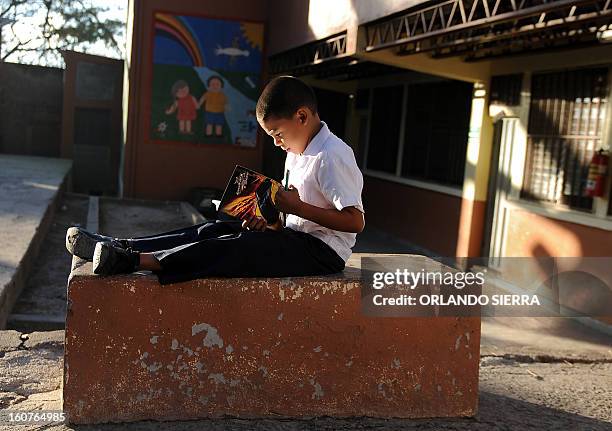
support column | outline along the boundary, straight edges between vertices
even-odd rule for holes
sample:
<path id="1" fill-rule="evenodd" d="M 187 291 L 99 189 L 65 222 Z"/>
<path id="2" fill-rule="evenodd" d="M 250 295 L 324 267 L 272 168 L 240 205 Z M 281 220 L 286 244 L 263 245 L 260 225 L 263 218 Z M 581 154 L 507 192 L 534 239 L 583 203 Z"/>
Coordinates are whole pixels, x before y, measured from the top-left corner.
<path id="1" fill-rule="evenodd" d="M 462 197 L 456 252 L 456 257 L 477 257 L 481 254 L 482 237 L 484 228 L 487 191 L 491 150 L 493 139 L 493 125 L 488 113 L 489 83 L 477 82 L 474 86 L 472 101 L 470 121 Z"/>

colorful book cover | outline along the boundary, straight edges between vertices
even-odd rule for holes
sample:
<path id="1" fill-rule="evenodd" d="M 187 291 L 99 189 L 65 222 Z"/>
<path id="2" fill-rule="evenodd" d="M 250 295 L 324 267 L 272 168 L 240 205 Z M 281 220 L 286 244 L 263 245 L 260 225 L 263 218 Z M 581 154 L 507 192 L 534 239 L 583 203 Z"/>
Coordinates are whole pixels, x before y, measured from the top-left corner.
<path id="1" fill-rule="evenodd" d="M 238 219 L 242 220 L 251 215 L 255 215 L 264 218 L 269 225 L 280 223 L 280 214 L 275 205 L 275 197 L 277 192 L 282 185 L 277 181 L 257 172 L 242 166 L 237 165 L 234 170 L 227 185 L 219 205 L 218 214 L 218 219 Z"/>

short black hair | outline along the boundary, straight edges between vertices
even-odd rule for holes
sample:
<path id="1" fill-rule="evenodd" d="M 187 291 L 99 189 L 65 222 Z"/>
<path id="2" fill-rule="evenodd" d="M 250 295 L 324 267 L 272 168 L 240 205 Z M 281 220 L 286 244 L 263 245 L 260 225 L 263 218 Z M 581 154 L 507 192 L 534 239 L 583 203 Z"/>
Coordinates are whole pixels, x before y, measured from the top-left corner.
<path id="1" fill-rule="evenodd" d="M 214 79 L 218 79 L 221 83 L 221 87 L 224 87 L 224 82 L 220 75 L 211 75 L 207 80 L 207 86 L 210 86 L 210 82 Z"/>
<path id="2" fill-rule="evenodd" d="M 256 116 L 259 121 L 263 121 L 272 116 L 288 119 L 291 118 L 300 107 L 305 106 L 309 108 L 313 113 L 317 113 L 317 102 L 315 94 L 312 88 L 298 78 L 288 75 L 284 75 L 272 79 L 265 87 L 258 100 L 256 108 Z"/>

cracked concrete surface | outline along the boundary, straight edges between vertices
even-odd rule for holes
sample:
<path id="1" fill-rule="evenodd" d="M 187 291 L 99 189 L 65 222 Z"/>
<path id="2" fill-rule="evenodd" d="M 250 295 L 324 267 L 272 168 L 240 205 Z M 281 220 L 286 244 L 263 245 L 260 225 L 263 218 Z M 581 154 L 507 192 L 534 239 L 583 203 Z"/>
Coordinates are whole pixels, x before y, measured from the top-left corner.
<path id="1" fill-rule="evenodd" d="M 0 334 L 0 395 L 0 409 L 21 410 L 54 409 L 61 410 L 61 388 L 63 357 L 64 331 L 36 332 L 29 334 L 25 334 L 12 330 L 2 330 Z"/>
<path id="2" fill-rule="evenodd" d="M 492 355 L 508 355 L 532 357 L 541 356 L 540 360 L 545 363 L 547 355 L 557 358 L 565 358 L 570 362 L 612 359 L 612 336 L 597 331 L 587 327 L 573 319 L 554 317 L 523 317 L 519 318 L 511 317 L 482 318 L 482 325 L 481 356 Z"/>

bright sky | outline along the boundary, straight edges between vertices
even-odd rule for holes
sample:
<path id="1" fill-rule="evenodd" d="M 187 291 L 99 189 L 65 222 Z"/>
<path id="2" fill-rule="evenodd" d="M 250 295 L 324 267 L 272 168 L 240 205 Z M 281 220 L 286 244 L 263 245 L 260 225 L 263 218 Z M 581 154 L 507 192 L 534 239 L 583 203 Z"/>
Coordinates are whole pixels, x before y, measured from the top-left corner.
<path id="1" fill-rule="evenodd" d="M 108 12 L 100 15 L 100 19 L 117 19 L 126 22 L 127 18 L 127 10 L 128 0 L 91 0 L 91 3 L 96 6 L 102 6 L 108 8 Z M 18 38 L 23 41 L 28 40 L 30 33 L 38 30 L 38 26 L 44 21 L 44 17 L 42 9 L 39 13 L 33 16 L 21 18 L 14 26 L 15 31 Z M 125 29 L 124 33 L 115 37 L 122 51 L 120 56 L 113 50 L 106 47 L 101 41 L 87 48 L 87 50 L 81 48 L 80 50 L 89 54 L 118 58 L 118 57 L 125 58 Z M 21 61 L 16 55 L 9 56 L 6 61 L 9 62 L 19 62 L 31 64 L 37 64 L 45 66 L 61 66 L 58 64 L 49 64 L 36 53 L 27 53 Z M 10 30 L 6 27 L 3 31 L 3 43 L 2 50 L 3 52 L 11 46 L 10 37 Z"/>

